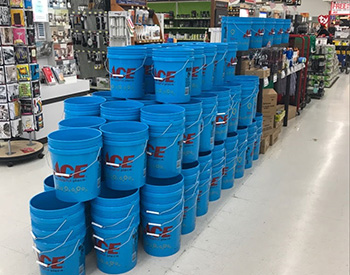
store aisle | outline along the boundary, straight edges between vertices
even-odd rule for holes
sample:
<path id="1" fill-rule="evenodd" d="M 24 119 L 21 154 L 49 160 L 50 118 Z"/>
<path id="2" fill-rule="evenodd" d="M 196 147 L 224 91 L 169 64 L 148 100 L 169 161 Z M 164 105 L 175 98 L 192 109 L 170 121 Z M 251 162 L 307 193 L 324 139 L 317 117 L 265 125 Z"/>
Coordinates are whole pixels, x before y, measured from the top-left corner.
<path id="1" fill-rule="evenodd" d="M 135 269 L 127 274 L 172 275 L 207 274 L 270 275 L 327 275 L 331 274 L 346 275 L 349 269 L 349 105 L 349 76 L 342 75 L 332 89 L 328 89 L 324 98 L 320 101 L 314 100 L 302 111 L 302 115 L 290 121 L 288 128 L 284 128 L 278 142 L 268 150 L 242 180 L 236 182 L 234 189 L 223 192 L 223 198 L 216 202 L 210 204 L 210 211 L 206 216 L 198 219 L 198 225 L 195 232 L 183 237 L 182 250 L 176 255 L 166 258 L 156 258 L 146 255 L 140 248 L 139 261 Z M 39 274 L 31 247 L 30 226 L 28 202 L 31 197 L 42 190 L 42 181 L 50 172 L 45 159 L 11 167 L 0 166 L 1 183 L 0 202 L 1 211 L 0 216 L 2 225 L 0 231 L 0 274 Z M 94 256 L 90 255 L 87 260 L 87 275 L 103 274 L 96 269 Z"/>

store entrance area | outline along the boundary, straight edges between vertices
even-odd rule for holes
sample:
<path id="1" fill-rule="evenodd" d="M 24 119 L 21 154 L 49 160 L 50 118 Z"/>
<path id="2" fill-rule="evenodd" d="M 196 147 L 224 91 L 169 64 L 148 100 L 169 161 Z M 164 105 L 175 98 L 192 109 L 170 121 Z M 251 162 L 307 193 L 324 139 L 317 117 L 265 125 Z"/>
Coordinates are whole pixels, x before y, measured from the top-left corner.
<path id="1" fill-rule="evenodd" d="M 197 230 L 191 234 L 183 236 L 181 240 L 182 244 L 180 252 L 170 257 L 158 258 L 147 255 L 143 250 L 139 248 L 138 265 L 128 274 L 173 275 L 205 274 L 238 275 L 276 274 L 281 275 L 311 275 L 348 274 L 349 268 L 349 102 L 350 79 L 349 75 L 342 75 L 332 88 L 327 90 L 322 100 L 312 102 L 303 110 L 303 114 L 289 121 L 289 127 L 282 132 L 282 136 L 268 152 L 259 159 L 246 177 L 235 182 L 235 187 L 222 192 L 221 201 L 211 203 L 208 214 L 197 219 Z M 34 195 L 42 191 L 42 179 L 51 173 L 49 166 L 49 155 L 45 145 L 45 158 L 12 167 L 1 167 L 0 204 L 1 209 L 0 250 L 0 274 L 39 274 L 32 248 L 31 229 L 28 202 Z M 93 252 L 86 259 L 86 274 L 97 275 L 103 273 L 97 269 Z"/>

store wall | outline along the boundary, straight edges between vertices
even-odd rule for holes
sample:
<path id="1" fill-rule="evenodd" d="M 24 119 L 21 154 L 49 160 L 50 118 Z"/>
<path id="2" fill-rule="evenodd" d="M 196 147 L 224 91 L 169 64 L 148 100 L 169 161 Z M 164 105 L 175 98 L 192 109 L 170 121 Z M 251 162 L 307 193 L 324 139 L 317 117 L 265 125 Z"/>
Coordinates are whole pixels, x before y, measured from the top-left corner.
<path id="1" fill-rule="evenodd" d="M 307 12 L 311 15 L 309 16 L 316 16 L 329 14 L 330 9 L 331 5 L 331 2 L 327 2 L 322 0 L 303 0 L 300 2 L 302 2 L 301 6 L 298 6 L 298 12 Z"/>

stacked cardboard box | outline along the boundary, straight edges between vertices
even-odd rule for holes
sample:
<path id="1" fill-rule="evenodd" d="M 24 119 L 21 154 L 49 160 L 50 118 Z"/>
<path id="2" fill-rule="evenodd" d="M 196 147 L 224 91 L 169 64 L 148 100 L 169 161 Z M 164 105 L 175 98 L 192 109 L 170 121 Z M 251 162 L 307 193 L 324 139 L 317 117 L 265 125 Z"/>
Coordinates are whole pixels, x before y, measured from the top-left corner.
<path id="1" fill-rule="evenodd" d="M 273 89 L 264 89 L 263 92 L 263 101 L 262 105 L 263 121 L 263 131 L 261 139 L 260 153 L 264 154 L 267 151 L 270 144 L 271 135 L 274 133 L 275 129 L 274 130 L 275 117 L 277 109 L 277 94 L 275 90 Z"/>
<path id="2" fill-rule="evenodd" d="M 277 105 L 275 117 L 274 115 L 274 127 L 273 132 L 270 136 L 270 146 L 271 146 L 276 143 L 276 142 L 278 139 L 280 133 L 281 133 L 283 125 L 283 123 L 285 115 L 285 109 L 284 105 Z"/>
<path id="3" fill-rule="evenodd" d="M 260 78 L 265 78 L 270 76 L 270 69 L 268 68 L 257 68 L 253 67 L 253 65 L 254 61 L 246 60 L 242 60 L 241 63 L 241 75 L 254 75 L 259 77 Z"/>

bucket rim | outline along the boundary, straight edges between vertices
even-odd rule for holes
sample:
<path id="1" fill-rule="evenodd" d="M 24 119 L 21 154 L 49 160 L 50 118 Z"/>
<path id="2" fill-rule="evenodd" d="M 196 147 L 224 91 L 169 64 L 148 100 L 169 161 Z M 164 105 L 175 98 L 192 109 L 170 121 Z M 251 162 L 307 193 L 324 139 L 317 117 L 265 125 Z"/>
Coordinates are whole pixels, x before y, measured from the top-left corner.
<path id="1" fill-rule="evenodd" d="M 71 144 L 71 143 L 75 144 L 79 144 L 82 142 L 88 142 L 102 137 L 102 133 L 99 130 L 91 128 L 85 128 L 78 128 L 62 129 L 51 132 L 48 136 L 48 141 L 49 143 L 54 142 L 64 143 Z M 72 138 L 69 134 L 69 133 L 73 133 L 72 132 L 79 135 L 85 134 L 90 136 L 83 138 L 85 137 L 83 137 L 79 139 L 72 140 Z M 53 148 L 55 147 L 54 145 Z M 74 148 L 77 149 L 79 148 Z"/>
<path id="2" fill-rule="evenodd" d="M 115 110 L 116 108 L 125 109 L 139 109 L 143 107 L 144 105 L 144 104 L 136 100 L 122 100 L 120 101 L 109 101 L 101 104 L 101 109 L 104 109 L 109 110 L 107 109 Z"/>
<path id="3" fill-rule="evenodd" d="M 67 105 L 82 105 L 86 106 L 93 105 L 101 104 L 107 101 L 104 97 L 94 96 L 82 96 L 80 97 L 75 97 L 69 98 L 64 100 L 64 104 Z M 86 102 L 81 102 L 81 101 L 85 101 Z"/>
<path id="4" fill-rule="evenodd" d="M 142 114 L 151 115 L 155 115 L 163 117 L 167 117 L 171 114 L 176 115 L 185 115 L 185 108 L 181 106 L 173 104 L 154 104 L 156 105 L 151 105 L 145 106 L 141 108 L 141 116 L 142 118 Z"/>
<path id="5" fill-rule="evenodd" d="M 99 127 L 99 128 L 103 135 L 109 134 L 114 136 L 119 137 L 132 134 L 138 135 L 145 132 L 148 132 L 149 128 L 150 127 L 146 124 L 142 122 L 134 121 L 116 121 L 114 122 L 109 122 Z M 144 137 L 139 138 L 144 140 Z"/>

